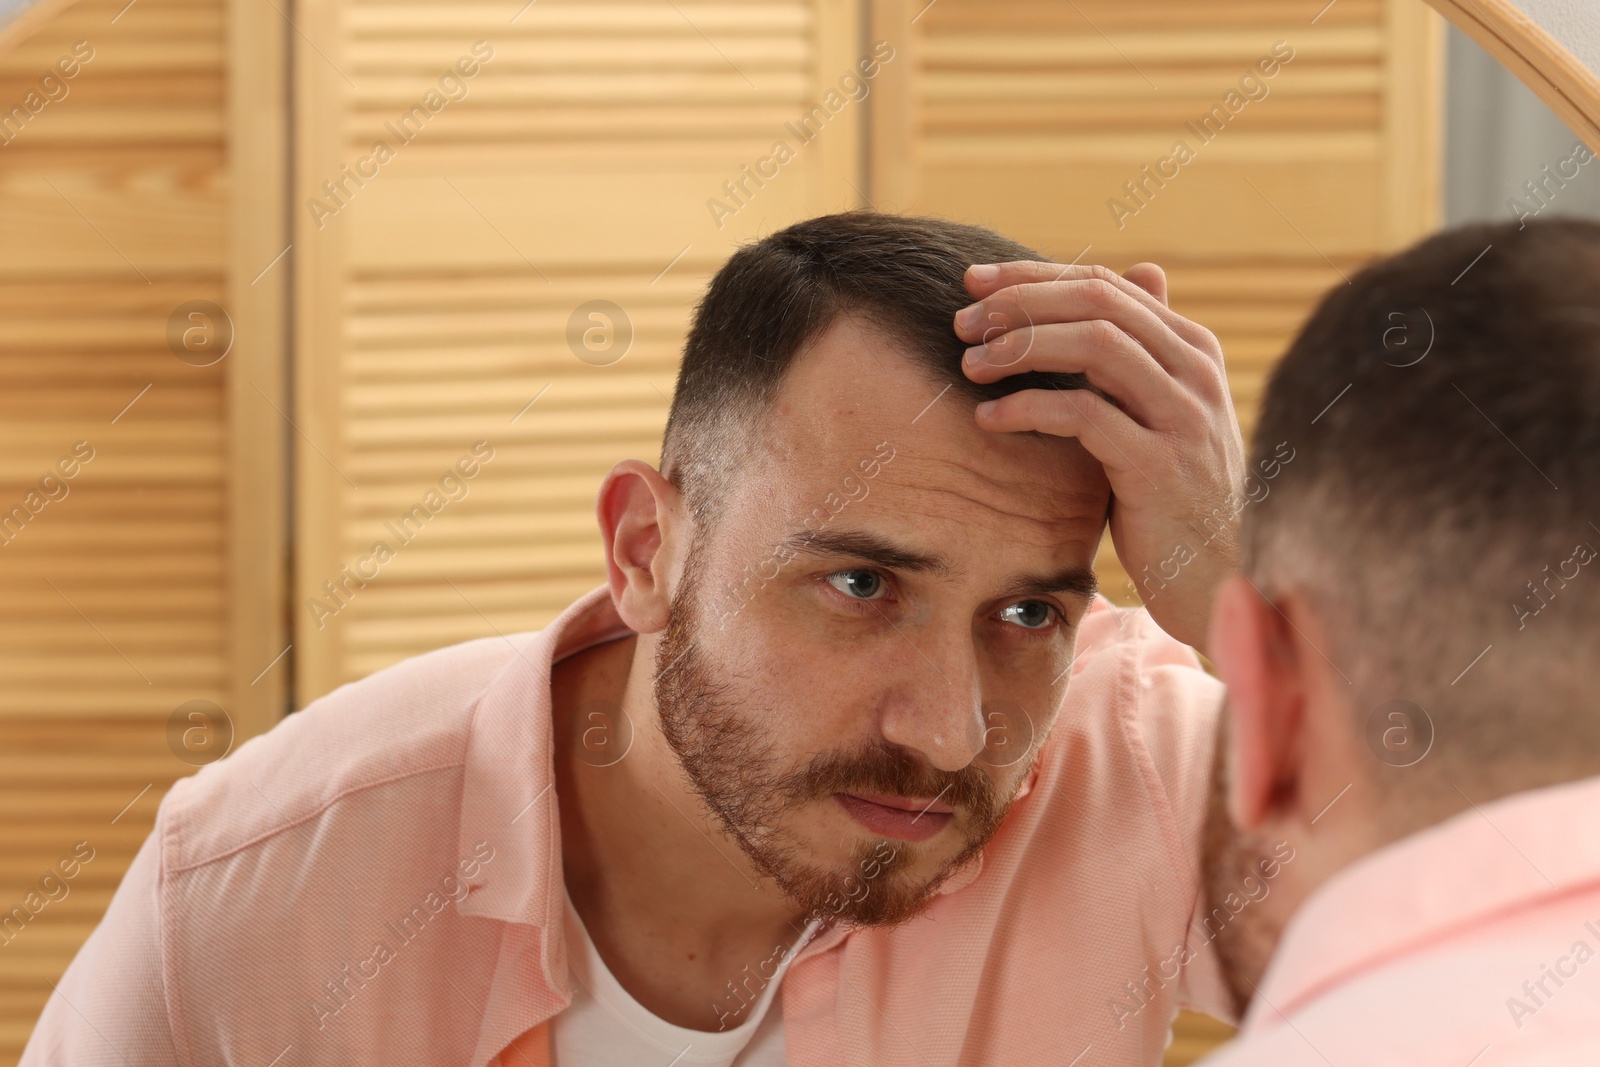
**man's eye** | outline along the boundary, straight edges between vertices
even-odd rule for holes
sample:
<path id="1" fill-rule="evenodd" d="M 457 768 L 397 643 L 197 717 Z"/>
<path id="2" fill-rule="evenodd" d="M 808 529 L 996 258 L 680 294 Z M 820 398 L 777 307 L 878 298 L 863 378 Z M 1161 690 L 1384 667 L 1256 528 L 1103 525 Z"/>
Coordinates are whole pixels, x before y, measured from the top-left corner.
<path id="1" fill-rule="evenodd" d="M 1052 621 L 1053 613 L 1051 606 L 1041 601 L 1022 601 L 1000 610 L 1000 619 L 1011 622 L 1028 629 L 1043 629 Z"/>
<path id="2" fill-rule="evenodd" d="M 881 599 L 885 590 L 882 576 L 875 571 L 859 569 L 838 572 L 827 577 L 828 583 L 845 595 L 861 600 Z"/>

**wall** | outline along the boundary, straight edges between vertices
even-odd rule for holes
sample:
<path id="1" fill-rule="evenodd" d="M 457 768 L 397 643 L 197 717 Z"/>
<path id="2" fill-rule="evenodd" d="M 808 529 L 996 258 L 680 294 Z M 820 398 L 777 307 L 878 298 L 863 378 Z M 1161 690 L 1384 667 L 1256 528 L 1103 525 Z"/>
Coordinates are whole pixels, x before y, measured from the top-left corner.
<path id="1" fill-rule="evenodd" d="M 1466 35 L 1452 27 L 1449 32 L 1445 183 L 1445 215 L 1449 224 L 1563 215 L 1600 216 L 1600 163 L 1569 162 L 1580 139 L 1530 90 Z M 1578 175 L 1568 180 L 1556 169 L 1564 166 Z M 1545 165 L 1557 172 L 1554 180 L 1545 177 Z"/>

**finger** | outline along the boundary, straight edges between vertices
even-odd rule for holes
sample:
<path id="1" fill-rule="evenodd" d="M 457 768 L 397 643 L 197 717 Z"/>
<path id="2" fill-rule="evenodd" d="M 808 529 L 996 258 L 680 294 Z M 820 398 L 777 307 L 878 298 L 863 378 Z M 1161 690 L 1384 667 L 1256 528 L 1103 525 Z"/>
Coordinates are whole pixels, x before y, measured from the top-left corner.
<path id="1" fill-rule="evenodd" d="M 1195 372 L 1200 358 L 1189 343 L 1177 335 L 1147 302 L 1154 299 L 1141 289 L 1142 301 L 1103 280 L 1096 278 L 1071 281 L 1024 283 L 1005 289 L 973 305 L 973 314 L 958 318 L 958 335 L 972 344 L 991 342 L 1000 332 L 1034 325 L 1102 319 L 1118 327 L 1144 346 L 1169 373 L 1184 378 Z"/>
<path id="2" fill-rule="evenodd" d="M 1119 482 L 1130 478 L 1150 482 L 1141 469 L 1139 458 L 1147 454 L 1152 432 L 1139 426 L 1127 415 L 1102 398 L 1087 390 L 1050 390 L 1028 389 L 977 405 L 976 421 L 980 428 L 998 432 L 1036 431 L 1054 436 L 1075 438 L 1106 470 L 1115 494 Z"/>
<path id="3" fill-rule="evenodd" d="M 1141 262 L 1133 265 L 1124 272 L 1124 279 L 1146 291 L 1164 306 L 1168 305 L 1168 284 L 1164 270 L 1157 264 L 1150 262 Z"/>
<path id="4" fill-rule="evenodd" d="M 1097 264 L 1063 264 L 1040 261 L 1021 260 L 990 264 L 976 264 L 968 268 L 963 281 L 967 290 L 975 299 L 981 299 L 1009 286 L 1037 282 L 1082 280 L 1097 277 L 1108 282 L 1121 283 L 1123 278 L 1110 268 Z"/>
<path id="5" fill-rule="evenodd" d="M 1130 335 L 1104 319 L 1045 324 L 1002 332 L 985 344 L 968 349 L 962 368 L 972 382 L 988 383 L 1031 370 L 1085 374 L 1092 385 L 1114 397 L 1123 410 L 1141 424 L 1155 428 L 1166 428 L 1179 419 L 1183 391 L 1175 379 Z"/>
<path id="6" fill-rule="evenodd" d="M 974 265 L 968 268 L 964 280 L 967 291 L 978 301 L 1011 286 L 1038 282 L 1100 280 L 1116 286 L 1148 306 L 1176 333 L 1190 343 L 1209 351 L 1216 341 L 1207 330 L 1169 308 L 1166 303 L 1165 276 L 1162 272 L 1162 290 L 1159 297 L 1143 285 L 1099 264 L 1057 264 L 1039 261 L 1012 261 L 1003 263 Z M 1140 263 L 1129 269 L 1135 277 L 1146 281 L 1149 268 L 1162 269 L 1153 264 Z M 985 273 L 982 268 L 992 268 L 992 273 Z"/>

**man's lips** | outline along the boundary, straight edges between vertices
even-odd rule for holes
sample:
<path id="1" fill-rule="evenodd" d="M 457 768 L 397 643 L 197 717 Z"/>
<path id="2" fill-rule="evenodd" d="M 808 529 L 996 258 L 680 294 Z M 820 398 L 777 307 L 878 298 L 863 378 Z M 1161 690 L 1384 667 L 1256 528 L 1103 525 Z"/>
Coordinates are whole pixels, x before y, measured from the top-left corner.
<path id="1" fill-rule="evenodd" d="M 923 799 L 871 794 L 837 793 L 835 798 L 843 809 L 858 823 L 875 834 L 910 841 L 923 841 L 935 835 L 954 819 L 953 809 L 934 798 Z"/>

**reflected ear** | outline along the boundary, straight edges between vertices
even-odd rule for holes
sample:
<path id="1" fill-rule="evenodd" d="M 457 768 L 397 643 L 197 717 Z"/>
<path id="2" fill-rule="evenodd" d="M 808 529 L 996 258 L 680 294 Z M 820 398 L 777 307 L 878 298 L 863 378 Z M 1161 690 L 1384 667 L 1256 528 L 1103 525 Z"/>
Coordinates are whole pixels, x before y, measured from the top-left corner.
<path id="1" fill-rule="evenodd" d="M 1225 580 L 1217 595 L 1210 633 L 1211 657 L 1227 687 L 1232 726 L 1228 733 L 1230 774 L 1228 808 L 1236 827 L 1247 830 L 1258 826 L 1280 802 L 1285 792 L 1293 793 L 1299 772 L 1297 755 L 1303 720 L 1303 691 L 1288 621 L 1245 577 L 1237 575 Z"/>
<path id="2" fill-rule="evenodd" d="M 669 576 L 673 553 L 669 550 L 679 514 L 680 493 L 662 474 L 649 464 L 630 459 L 617 464 L 602 483 L 597 500 L 597 516 L 604 544 L 610 592 L 621 619 L 637 633 L 656 633 L 666 627 L 670 605 Z"/>

